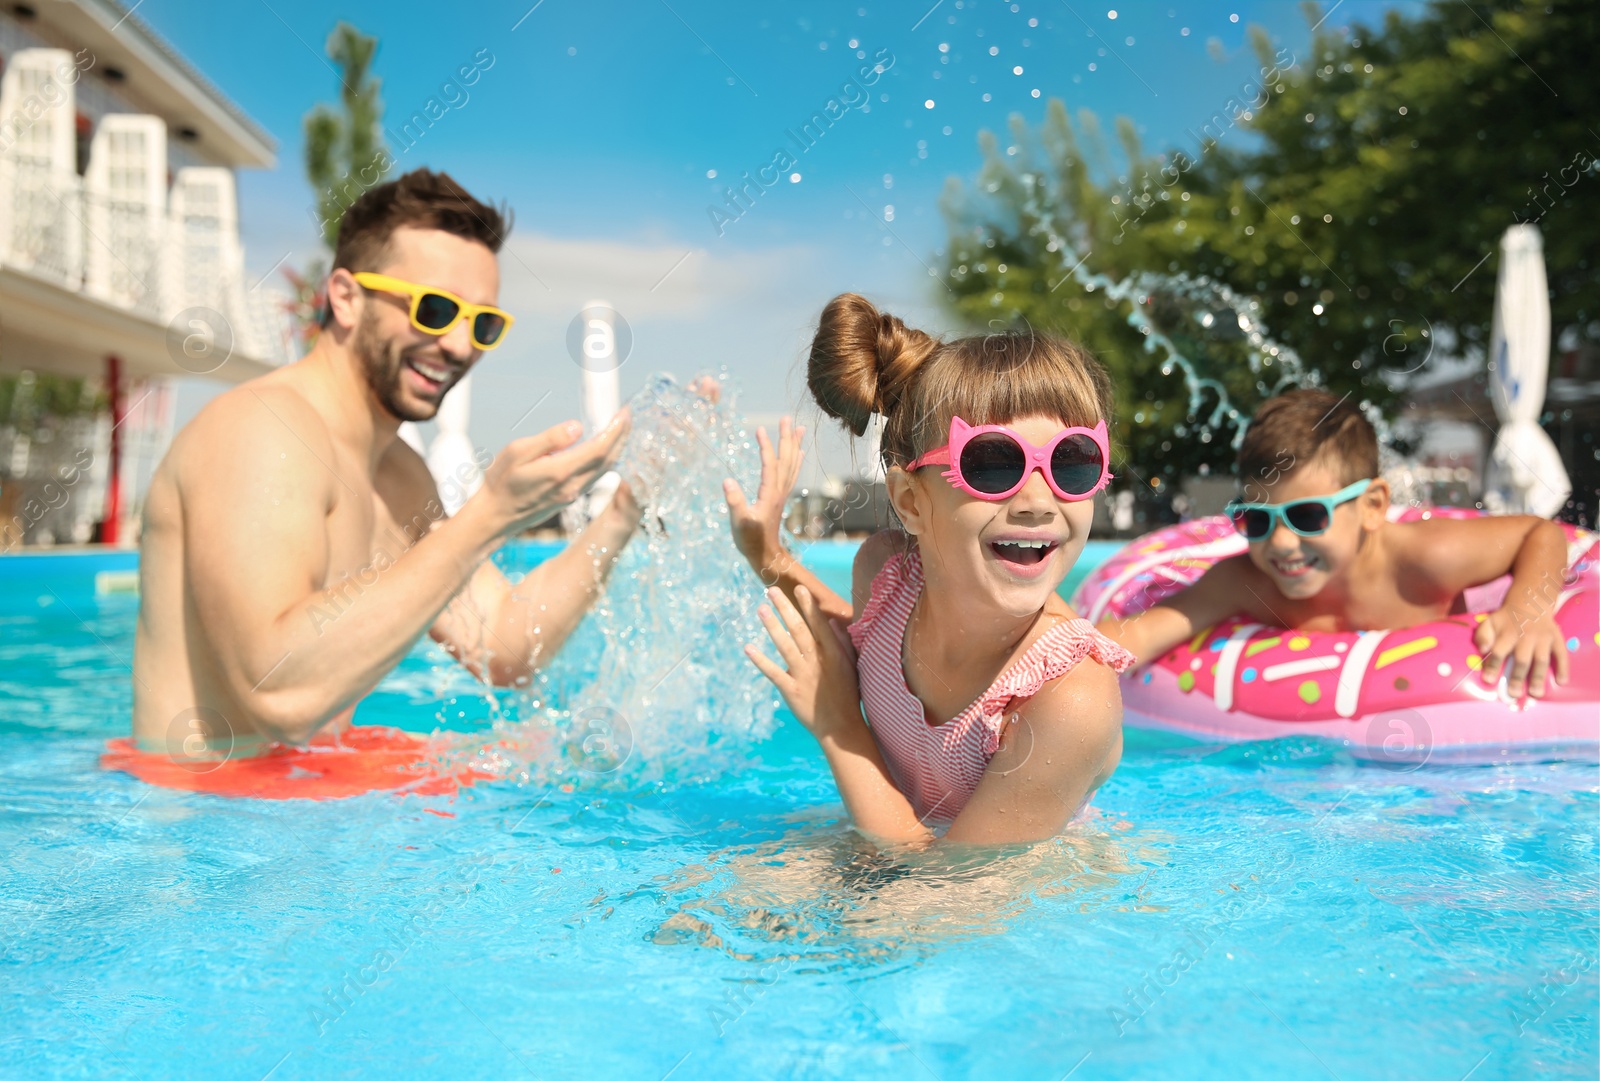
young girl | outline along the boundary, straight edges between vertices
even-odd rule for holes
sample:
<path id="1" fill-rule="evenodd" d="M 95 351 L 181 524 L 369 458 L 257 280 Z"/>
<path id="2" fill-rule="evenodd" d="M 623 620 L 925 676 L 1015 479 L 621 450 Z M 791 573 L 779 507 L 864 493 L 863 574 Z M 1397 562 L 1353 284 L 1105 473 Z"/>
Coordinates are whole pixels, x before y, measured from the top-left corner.
<path id="1" fill-rule="evenodd" d="M 752 506 L 732 480 L 725 483 L 736 544 L 770 589 L 760 617 L 787 669 L 751 645 L 746 652 L 822 746 L 850 815 L 864 833 L 892 842 L 931 842 L 942 825 L 947 842 L 1026 842 L 1054 836 L 1082 807 L 1120 761 L 1121 707 L 1116 675 L 1134 659 L 1073 612 L 1055 593 L 1089 535 L 1093 496 L 1110 481 L 1106 420 L 1110 403 L 1109 379 L 1096 361 L 1071 343 L 1029 333 L 996 334 L 940 343 L 849 293 L 827 305 L 812 345 L 807 382 L 821 409 L 861 436 L 874 413 L 884 415 L 881 445 L 889 499 L 900 524 L 863 542 L 853 569 L 853 604 L 835 595 L 782 546 L 778 527 L 800 464 L 802 431 L 783 421 L 776 451 L 762 431 L 762 485 Z"/>

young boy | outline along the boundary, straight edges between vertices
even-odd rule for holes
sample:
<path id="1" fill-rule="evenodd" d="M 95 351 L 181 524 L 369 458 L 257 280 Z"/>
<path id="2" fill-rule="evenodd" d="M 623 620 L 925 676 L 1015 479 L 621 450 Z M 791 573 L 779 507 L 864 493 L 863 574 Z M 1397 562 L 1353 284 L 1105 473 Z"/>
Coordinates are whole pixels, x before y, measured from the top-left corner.
<path id="1" fill-rule="evenodd" d="M 1474 642 L 1483 653 L 1482 679 L 1492 686 L 1506 669 L 1508 695 L 1543 697 L 1553 667 L 1556 681 L 1567 681 L 1568 659 L 1563 635 L 1552 618 L 1567 564 L 1565 534 L 1555 523 L 1531 515 L 1389 522 L 1390 488 L 1379 476 L 1376 434 L 1357 406 L 1320 390 L 1298 390 L 1269 400 L 1252 419 L 1237 458 L 1243 494 L 1229 509 L 1250 543 L 1248 553 L 1216 563 L 1192 586 L 1131 618 L 1104 620 L 1098 628 L 1145 663 L 1236 612 L 1268 624 L 1306 630 L 1331 631 L 1403 628 L 1464 611 L 1463 590 L 1511 572 L 1512 580 L 1503 604 L 1478 626 Z"/>

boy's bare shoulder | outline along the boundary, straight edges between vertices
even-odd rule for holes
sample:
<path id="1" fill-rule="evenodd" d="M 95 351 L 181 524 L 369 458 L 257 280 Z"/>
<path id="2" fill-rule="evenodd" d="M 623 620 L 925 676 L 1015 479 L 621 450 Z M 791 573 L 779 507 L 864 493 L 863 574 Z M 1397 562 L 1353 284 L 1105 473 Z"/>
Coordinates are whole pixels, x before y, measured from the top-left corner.
<path id="1" fill-rule="evenodd" d="M 1276 624 L 1285 621 L 1276 609 L 1290 603 L 1278 590 L 1274 582 L 1252 562 L 1246 553 L 1220 560 L 1212 566 L 1191 589 L 1204 592 L 1208 598 L 1215 598 L 1220 604 L 1258 621 Z"/>
<path id="2" fill-rule="evenodd" d="M 1544 523 L 1543 519 L 1525 515 L 1490 515 L 1460 518 L 1443 515 L 1404 522 L 1386 522 L 1383 540 L 1399 580 L 1422 584 L 1446 594 L 1493 579 L 1511 570 L 1517 555 L 1531 531 Z"/>
<path id="3" fill-rule="evenodd" d="M 1384 547 L 1393 559 L 1400 564 L 1415 562 L 1427 563 L 1421 557 L 1430 548 L 1449 541 L 1453 535 L 1460 536 L 1451 526 L 1462 521 L 1457 519 L 1435 518 L 1399 522 L 1386 520 L 1381 530 Z"/>
<path id="4" fill-rule="evenodd" d="M 1439 515 L 1405 521 L 1386 521 L 1382 527 L 1385 543 L 1398 555 L 1418 557 L 1427 554 L 1436 554 L 1435 549 L 1439 544 L 1457 541 L 1493 541 L 1506 531 L 1506 525 L 1520 522 L 1520 516 L 1500 516 L 1458 517 Z M 1521 533 L 1524 529 L 1513 526 L 1516 532 Z"/>

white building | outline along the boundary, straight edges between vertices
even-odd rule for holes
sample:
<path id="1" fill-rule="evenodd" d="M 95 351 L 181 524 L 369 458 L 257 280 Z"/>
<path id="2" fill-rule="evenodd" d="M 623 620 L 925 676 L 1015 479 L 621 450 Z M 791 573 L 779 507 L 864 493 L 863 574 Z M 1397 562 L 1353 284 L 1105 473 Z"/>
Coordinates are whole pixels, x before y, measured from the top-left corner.
<path id="1" fill-rule="evenodd" d="M 25 430 L 0 414 L 0 551 L 18 542 L 82 542 L 97 530 L 103 540 L 127 542 L 141 482 L 172 436 L 171 381 L 192 374 L 238 383 L 294 358 L 291 326 L 280 290 L 244 279 L 234 169 L 273 167 L 275 144 L 267 134 L 127 8 L 114 0 L 42 0 L 0 6 L 0 380 L 27 372 L 91 378 L 105 388 L 110 414 L 45 431 Z M 59 508 L 36 500 L 60 467 L 88 447 L 94 463 Z"/>

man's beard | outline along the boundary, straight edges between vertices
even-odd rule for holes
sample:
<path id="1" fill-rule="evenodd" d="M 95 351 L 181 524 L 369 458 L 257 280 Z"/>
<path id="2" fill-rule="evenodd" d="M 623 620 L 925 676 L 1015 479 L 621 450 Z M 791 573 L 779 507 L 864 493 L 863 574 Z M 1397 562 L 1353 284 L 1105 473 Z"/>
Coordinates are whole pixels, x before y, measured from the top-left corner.
<path id="1" fill-rule="evenodd" d="M 360 364 L 369 387 L 381 406 L 389 413 L 402 421 L 418 422 L 430 420 L 438 413 L 439 403 L 408 406 L 404 402 L 401 385 L 408 355 L 429 349 L 421 345 L 404 347 L 398 340 L 379 338 L 374 326 L 373 312 L 364 313 L 351 340 L 350 348 Z M 458 370 L 440 395 L 439 402 L 465 373 Z"/>

